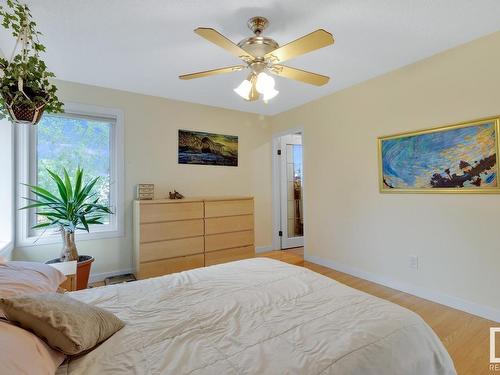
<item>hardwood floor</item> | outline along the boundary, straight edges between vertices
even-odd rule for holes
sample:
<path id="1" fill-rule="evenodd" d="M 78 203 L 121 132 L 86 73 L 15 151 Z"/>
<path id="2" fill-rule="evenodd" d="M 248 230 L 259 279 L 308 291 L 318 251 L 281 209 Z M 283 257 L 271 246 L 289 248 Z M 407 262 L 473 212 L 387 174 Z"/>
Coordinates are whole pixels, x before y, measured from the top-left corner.
<path id="1" fill-rule="evenodd" d="M 489 327 L 500 326 L 500 324 L 442 305 L 405 293 L 346 274 L 312 263 L 303 260 L 303 248 L 299 248 L 281 251 L 273 251 L 256 255 L 271 258 L 296 265 L 302 266 L 329 277 L 349 286 L 392 302 L 414 311 L 424 319 L 440 338 L 453 359 L 457 373 L 461 375 L 500 374 L 500 371 L 490 371 L 489 356 Z"/>

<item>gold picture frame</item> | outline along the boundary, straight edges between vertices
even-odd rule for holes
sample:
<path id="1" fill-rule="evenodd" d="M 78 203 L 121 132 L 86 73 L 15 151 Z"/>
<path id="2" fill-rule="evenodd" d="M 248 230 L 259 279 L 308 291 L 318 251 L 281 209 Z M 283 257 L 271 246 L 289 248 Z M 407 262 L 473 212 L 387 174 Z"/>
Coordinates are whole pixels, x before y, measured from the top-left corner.
<path id="1" fill-rule="evenodd" d="M 500 193 L 500 183 L 498 179 L 500 172 L 498 149 L 499 151 L 500 116 L 486 118 L 411 132 L 405 132 L 378 138 L 379 192 L 384 193 L 418 193 L 447 194 L 451 193 L 494 194 Z M 473 158 L 466 161 L 468 155 Z"/>

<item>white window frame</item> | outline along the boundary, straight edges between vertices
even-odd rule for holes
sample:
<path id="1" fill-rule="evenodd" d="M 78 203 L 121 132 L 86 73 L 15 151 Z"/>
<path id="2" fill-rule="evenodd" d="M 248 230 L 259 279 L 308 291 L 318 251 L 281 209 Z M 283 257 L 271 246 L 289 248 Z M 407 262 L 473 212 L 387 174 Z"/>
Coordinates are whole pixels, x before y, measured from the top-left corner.
<path id="1" fill-rule="evenodd" d="M 124 231 L 124 122 L 123 110 L 83 104 L 65 102 L 64 109 L 66 114 L 71 115 L 113 119 L 114 125 L 111 132 L 110 169 L 110 187 L 111 207 L 114 213 L 110 218 L 110 223 L 105 225 L 91 225 L 89 233 L 80 230 L 75 233 L 78 240 L 90 240 L 119 237 L 123 237 Z M 41 237 L 39 233 L 34 233 L 31 227 L 30 210 L 19 210 L 19 208 L 26 206 L 28 202 L 22 197 L 28 197 L 30 192 L 28 187 L 23 184 L 30 184 L 30 177 L 36 172 L 37 164 L 36 156 L 33 151 L 36 144 L 36 128 L 31 125 L 17 125 L 16 134 L 17 151 L 16 155 L 17 173 L 16 183 L 17 203 L 17 225 L 16 246 L 22 247 L 56 243 L 61 241 L 60 234 L 52 230 L 47 230 Z"/>

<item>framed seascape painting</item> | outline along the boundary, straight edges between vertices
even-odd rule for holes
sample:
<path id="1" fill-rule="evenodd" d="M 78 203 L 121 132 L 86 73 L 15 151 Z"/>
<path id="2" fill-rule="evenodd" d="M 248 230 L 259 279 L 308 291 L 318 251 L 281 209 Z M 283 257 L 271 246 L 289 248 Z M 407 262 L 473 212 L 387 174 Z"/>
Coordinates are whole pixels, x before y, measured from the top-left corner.
<path id="1" fill-rule="evenodd" d="M 443 127 L 382 137 L 378 138 L 379 166 L 379 183 L 381 192 L 397 193 L 500 193 L 498 182 L 499 165 L 498 156 L 498 142 L 500 118 L 495 117 Z"/>
<path id="2" fill-rule="evenodd" d="M 179 130 L 178 135 L 178 164 L 185 164 L 211 165 L 224 166 L 238 166 L 238 136 L 225 135 L 202 132 L 187 130 Z"/>

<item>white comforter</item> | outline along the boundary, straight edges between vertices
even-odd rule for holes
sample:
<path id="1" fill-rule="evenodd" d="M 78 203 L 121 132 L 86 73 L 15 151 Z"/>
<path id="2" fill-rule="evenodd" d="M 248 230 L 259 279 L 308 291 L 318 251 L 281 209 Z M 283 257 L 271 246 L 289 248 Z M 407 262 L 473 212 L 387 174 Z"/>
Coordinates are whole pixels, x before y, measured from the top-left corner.
<path id="1" fill-rule="evenodd" d="M 127 324 L 124 328 L 90 353 L 70 360 L 59 368 L 58 374 L 215 374 L 360 374 L 413 374 L 418 375 L 455 374 L 454 366 L 447 352 L 431 328 L 416 314 L 396 305 L 353 289 L 307 269 L 264 258 L 255 258 L 131 283 L 92 289 L 71 293 L 71 297 L 110 310 Z"/>

